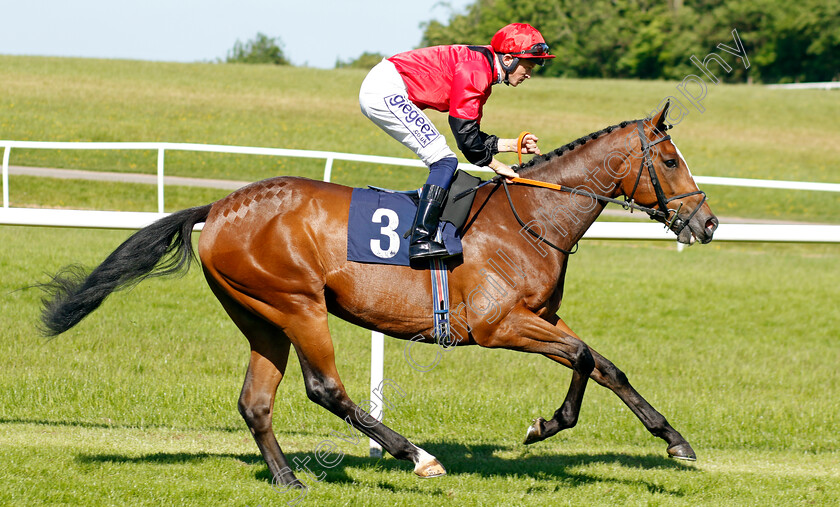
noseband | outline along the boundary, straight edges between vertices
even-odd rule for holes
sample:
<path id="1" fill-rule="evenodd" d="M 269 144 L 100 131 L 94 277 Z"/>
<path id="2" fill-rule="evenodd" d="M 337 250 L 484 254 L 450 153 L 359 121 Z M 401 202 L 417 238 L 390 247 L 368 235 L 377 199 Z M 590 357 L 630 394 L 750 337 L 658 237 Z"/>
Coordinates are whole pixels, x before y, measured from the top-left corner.
<path id="1" fill-rule="evenodd" d="M 644 135 L 644 120 L 636 120 L 637 127 L 643 154 L 643 160 L 633 190 L 627 200 L 631 205 L 631 212 L 634 201 L 634 196 L 640 181 L 643 169 L 647 168 L 657 199 L 658 210 L 646 211 L 651 219 L 661 222 L 678 236 L 702 206 L 707 199 L 706 193 L 699 190 L 667 198 L 662 188 L 650 155 L 650 147 L 671 139 L 670 135 L 666 135 L 652 142 Z M 679 217 L 679 212 L 682 207 L 682 202 L 676 210 L 667 208 L 667 204 L 672 201 L 694 195 L 703 195 L 702 201 L 685 220 Z M 670 216 L 673 211 L 673 217 Z"/>

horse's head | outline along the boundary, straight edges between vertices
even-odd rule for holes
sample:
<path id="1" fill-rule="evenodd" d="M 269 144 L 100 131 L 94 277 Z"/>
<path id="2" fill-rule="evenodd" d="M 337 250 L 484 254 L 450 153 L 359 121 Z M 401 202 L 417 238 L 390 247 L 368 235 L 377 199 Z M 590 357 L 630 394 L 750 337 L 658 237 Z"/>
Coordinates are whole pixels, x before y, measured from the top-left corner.
<path id="1" fill-rule="evenodd" d="M 719 222 L 706 202 L 706 195 L 699 190 L 684 158 L 667 133 L 668 125 L 664 122 L 669 104 L 667 102 L 663 109 L 650 120 L 639 120 L 636 124 L 637 137 L 628 136 L 628 144 L 631 148 L 631 160 L 635 158 L 637 162 L 623 179 L 621 185 L 622 193 L 634 202 L 658 210 L 651 217 L 666 224 L 668 228 L 677 234 L 679 243 L 691 244 L 696 240 L 706 243 L 711 241 Z"/>

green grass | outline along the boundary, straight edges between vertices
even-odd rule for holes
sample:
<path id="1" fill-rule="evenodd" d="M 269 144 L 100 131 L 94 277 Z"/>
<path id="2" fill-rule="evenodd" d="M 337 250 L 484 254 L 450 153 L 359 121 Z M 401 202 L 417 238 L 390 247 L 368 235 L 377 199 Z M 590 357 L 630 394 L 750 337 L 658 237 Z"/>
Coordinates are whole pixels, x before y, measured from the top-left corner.
<path id="1" fill-rule="evenodd" d="M 700 461 L 688 465 L 666 459 L 664 443 L 652 437 L 613 394 L 590 383 L 578 426 L 535 446 L 521 446 L 525 428 L 535 416 L 550 416 L 562 401 L 571 374 L 543 358 L 505 351 L 470 348 L 448 352 L 433 372 L 417 373 L 403 359 L 404 342 L 386 341 L 386 372 L 406 393 L 385 416 L 387 424 L 439 457 L 450 474 L 437 480 L 418 480 L 406 462 L 367 458 L 367 444 L 338 443 L 344 459 L 319 482 L 302 475 L 312 488 L 302 505 L 413 505 L 432 502 L 456 505 L 615 505 L 832 505 L 840 502 L 840 420 L 838 400 L 840 249 L 835 245 L 711 244 L 676 253 L 673 244 L 586 241 L 570 264 L 561 316 L 590 344 L 622 368 L 639 391 L 693 444 Z M 196 269 L 182 279 L 152 280 L 112 298 L 76 328 L 51 342 L 37 336 L 38 291 L 20 290 L 73 261 L 95 266 L 127 236 L 128 232 L 0 227 L 0 323 L 3 328 L 0 388 L 0 505 L 284 505 L 292 496 L 271 489 L 268 472 L 235 406 L 248 358 L 247 343 L 224 314 Z M 52 141 L 166 141 L 314 149 L 406 157 L 411 155 L 358 113 L 356 98 L 363 71 L 0 56 L 0 139 Z M 767 90 L 759 87 L 722 85 L 709 88 L 705 114 L 691 113 L 672 133 L 696 174 L 836 182 L 840 104 L 832 92 Z M 612 123 L 645 116 L 665 96 L 676 95 L 675 82 L 534 79 L 518 90 L 497 87 L 485 111 L 484 129 L 511 138 L 524 128 L 538 133 L 546 150 Z M 157 205 L 153 186 L 11 176 L 11 205 L 154 211 Z M 840 223 L 840 203 L 834 194 L 711 187 L 705 188 L 718 215 Z M 300 370 L 293 356 L 276 400 L 274 428 L 287 455 L 304 460 L 343 423 L 306 399 Z M 267 157 L 167 152 L 167 174 L 243 180 L 290 174 L 320 178 L 323 162 Z M 155 173 L 155 152 L 13 150 L 11 164 Z M 331 321 L 339 369 L 350 396 L 359 402 L 368 396 L 369 333 L 335 319 Z M 425 178 L 424 170 L 335 162 L 333 181 L 356 186 L 418 187 Z M 227 191 L 169 186 L 165 191 L 168 212 L 216 200 Z M 433 357 L 434 347 L 416 349 L 419 361 Z M 431 113 L 445 133 L 445 116 Z"/>
<path id="2" fill-rule="evenodd" d="M 186 64 L 127 61 L 0 56 L 0 138 L 45 141 L 163 141 L 310 149 L 405 157 L 413 155 L 361 116 L 356 96 L 365 71 L 349 69 L 329 70 L 249 65 Z M 835 182 L 840 153 L 840 125 L 835 120 L 840 114 L 836 92 L 772 90 L 757 86 L 723 84 L 709 87 L 702 114 L 692 108 L 672 134 L 697 175 Z M 616 80 L 533 79 L 518 89 L 495 87 L 481 122 L 485 131 L 512 138 L 525 128 L 538 134 L 545 151 L 608 125 L 645 116 L 667 96 L 679 96 L 675 82 Z M 772 191 L 707 185 L 706 190 L 721 215 L 840 223 L 840 198 L 823 192 Z M 257 156 L 242 156 L 168 151 L 167 175 L 250 180 L 288 174 L 322 178 L 323 161 Z M 155 173 L 157 154 L 150 152 L 14 150 L 10 162 L 19 165 Z M 338 162 L 333 181 L 356 186 L 371 184 L 403 188 L 420 186 L 423 171 Z M 37 204 L 17 193 L 18 177 L 11 177 L 11 202 Z M 449 134 L 445 116 L 431 111 L 430 116 L 444 133 Z M 44 191 L 40 204 L 51 205 L 55 195 Z M 512 164 L 514 155 L 501 156 Z"/>
<path id="3" fill-rule="evenodd" d="M 403 357 L 404 342 L 386 341 L 386 374 L 406 392 L 385 415 L 387 423 L 440 458 L 450 475 L 436 480 L 417 480 L 406 462 L 367 458 L 366 439 L 356 444 L 336 441 L 344 457 L 334 469 L 313 468 L 324 480 L 301 477 L 312 486 L 302 505 L 414 505 L 431 500 L 452 505 L 622 504 L 639 505 L 828 505 L 840 502 L 840 414 L 836 411 L 839 312 L 832 302 L 838 300 L 840 250 L 835 246 L 711 244 L 677 253 L 672 245 L 656 243 L 585 242 L 571 262 L 562 317 L 591 345 L 621 366 L 639 391 L 693 444 L 700 460 L 688 465 L 666 459 L 664 443 L 649 435 L 616 396 L 591 383 L 577 427 L 531 447 L 520 445 L 531 418 L 550 415 L 559 405 L 569 383 L 569 371 L 542 358 L 506 351 L 471 348 L 448 351 L 437 368 L 424 374 L 410 368 Z M 50 342 L 36 335 L 38 291 L 18 290 L 71 261 L 96 264 L 126 236 L 127 232 L 5 227 L 0 230 L 3 351 L 0 362 L 0 504 L 173 505 L 283 505 L 292 496 L 272 490 L 266 468 L 235 407 L 247 360 L 247 344 L 210 294 L 198 269 L 181 279 L 153 280 L 113 297 L 75 329 Z M 343 423 L 306 399 L 299 367 L 293 356 L 276 401 L 275 429 L 287 455 L 304 460 Z M 334 319 L 332 325 L 339 370 L 351 396 L 359 402 L 368 396 L 369 333 Z M 431 358 L 435 348 L 418 349 L 418 362 Z"/>

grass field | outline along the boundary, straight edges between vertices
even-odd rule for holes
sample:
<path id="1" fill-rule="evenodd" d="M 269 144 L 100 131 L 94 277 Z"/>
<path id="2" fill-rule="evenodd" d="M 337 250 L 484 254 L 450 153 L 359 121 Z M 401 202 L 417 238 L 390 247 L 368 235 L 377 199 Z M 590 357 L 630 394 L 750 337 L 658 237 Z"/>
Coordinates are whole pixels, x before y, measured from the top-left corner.
<path id="1" fill-rule="evenodd" d="M 436 369 L 422 374 L 405 363 L 403 342 L 386 341 L 386 374 L 406 392 L 385 415 L 386 423 L 437 456 L 450 472 L 445 478 L 417 480 L 407 462 L 367 458 L 367 442 L 337 442 L 344 459 L 333 469 L 311 467 L 323 480 L 300 476 L 311 488 L 299 505 L 413 505 L 432 502 L 454 505 L 835 505 L 840 503 L 840 309 L 840 247 L 811 245 L 709 244 L 677 253 L 671 243 L 587 242 L 571 261 L 561 315 L 590 345 L 622 367 L 638 390 L 694 445 L 699 461 L 688 465 L 665 458 L 665 443 L 649 435 L 618 398 L 593 383 L 587 392 L 578 426 L 532 447 L 520 444 L 531 418 L 550 416 L 562 401 L 571 373 L 542 358 L 511 352 L 470 348 L 448 352 Z M 183 279 L 153 280 L 115 296 L 75 329 L 50 342 L 37 335 L 38 291 L 20 290 L 71 262 L 98 264 L 128 232 L 9 227 L 0 227 L 0 320 L 3 330 L 0 375 L 0 505 L 286 505 L 294 495 L 272 489 L 266 468 L 235 406 L 247 362 L 247 344 L 213 298 L 196 268 Z M 354 93 L 364 74 L 352 71 L 0 57 L 0 138 L 42 140 L 173 141 L 321 149 L 398 156 L 407 154 L 358 114 Z M 833 181 L 840 152 L 839 104 L 831 93 L 770 91 L 755 87 L 710 87 L 706 114 L 689 116 L 673 133 L 695 174 Z M 513 136 L 524 127 L 539 133 L 545 147 L 554 147 L 608 124 L 645 115 L 662 97 L 674 93 L 675 82 L 533 80 L 520 90 L 495 90 L 484 120 L 488 131 Z M 18 176 L 11 179 L 12 205 L 155 210 L 155 190 L 148 186 L 49 180 Z M 276 401 L 274 427 L 287 456 L 305 461 L 343 423 L 306 399 L 298 363 L 293 357 Z M 713 210 L 724 215 L 840 222 L 838 198 L 814 193 L 766 193 L 709 187 Z M 173 155 L 166 159 L 172 174 L 246 180 L 287 173 L 319 175 L 321 164 L 255 157 Z M 154 172 L 154 154 L 63 153 L 15 150 L 11 164 Z M 334 319 L 332 326 L 340 372 L 351 397 L 360 402 L 368 391 L 369 333 Z M 336 181 L 407 188 L 422 184 L 423 172 L 349 164 L 336 166 Z M 169 210 L 216 200 L 224 191 L 168 187 Z M 429 347 L 419 350 L 421 360 L 435 352 Z"/>
<path id="2" fill-rule="evenodd" d="M 679 253 L 659 243 L 586 243 L 572 262 L 562 315 L 581 336 L 625 370 L 633 383 L 693 444 L 700 460 L 688 465 L 666 459 L 664 443 L 651 437 L 615 396 L 593 384 L 586 397 L 578 427 L 526 449 L 520 441 L 532 417 L 551 415 L 564 395 L 570 372 L 544 359 L 511 352 L 471 348 L 449 352 L 436 369 L 422 374 L 405 363 L 402 342 L 386 342 L 386 374 L 406 392 L 386 414 L 386 422 L 442 459 L 450 474 L 438 480 L 416 480 L 408 465 L 390 458 L 368 459 L 365 439 L 356 444 L 337 441 L 344 460 L 318 481 L 301 476 L 311 487 L 306 504 L 413 505 L 432 499 L 457 505 L 516 504 L 744 505 L 833 504 L 840 500 L 840 418 L 838 414 L 838 297 L 840 251 L 835 247 L 709 245 Z M 235 407 L 247 359 L 247 345 L 209 293 L 197 269 L 183 279 L 151 281 L 114 297 L 76 329 L 50 342 L 35 334 L 38 291 L 13 291 L 72 259 L 92 264 L 108 253 L 127 233 L 5 227 L 0 232 L 5 353 L 0 358 L 0 450 L 5 465 L 0 471 L 0 503 L 16 505 L 51 503 L 102 505 L 284 505 L 285 497 L 270 487 L 267 471 Z M 276 400 L 275 429 L 288 455 L 304 460 L 334 431 L 343 431 L 341 421 L 307 400 L 294 358 Z M 366 333 L 336 320 L 333 325 L 340 371 L 352 397 L 366 398 L 369 347 Z M 417 360 L 431 359 L 433 348 L 425 348 Z"/>

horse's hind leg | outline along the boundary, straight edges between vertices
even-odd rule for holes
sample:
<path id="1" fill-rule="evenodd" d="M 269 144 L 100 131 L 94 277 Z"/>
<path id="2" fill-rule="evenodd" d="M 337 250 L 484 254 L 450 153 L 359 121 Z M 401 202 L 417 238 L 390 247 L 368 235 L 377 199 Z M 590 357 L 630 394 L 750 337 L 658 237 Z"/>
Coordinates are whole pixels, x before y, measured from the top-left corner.
<path id="1" fill-rule="evenodd" d="M 650 433 L 664 440 L 668 443 L 667 453 L 672 457 L 692 461 L 696 460 L 696 455 L 691 446 L 682 435 L 669 424 L 667 420 L 642 397 L 630 384 L 625 374 L 606 358 L 590 348 L 595 364 L 595 368 L 591 374 L 591 378 L 599 384 L 613 391 L 631 410 L 640 420 Z M 532 428 L 538 428 L 539 420 L 529 430 L 525 443 L 529 444 L 542 439 L 534 439 Z M 550 355 L 545 356 L 566 366 L 571 367 L 570 363 L 562 357 Z M 557 326 L 568 329 L 562 320 L 558 320 Z"/>
<path id="2" fill-rule="evenodd" d="M 415 474 L 424 478 L 440 476 L 446 473 L 444 468 L 435 457 L 410 442 L 404 437 L 378 421 L 354 403 L 349 397 L 339 377 L 335 364 L 333 346 L 327 322 L 326 310 L 320 316 L 316 310 L 298 315 L 286 329 L 292 339 L 299 358 L 305 381 L 307 395 L 310 399 L 345 421 L 364 434 L 380 443 L 385 450 L 398 459 L 413 461 Z"/>
<path id="3" fill-rule="evenodd" d="M 273 409 L 276 390 L 285 372 L 290 348 L 290 341 L 277 327 L 252 313 L 230 297 L 208 276 L 208 283 L 230 317 L 250 342 L 251 350 L 249 363 L 238 404 L 238 408 L 250 431 L 272 476 L 272 483 L 293 487 L 305 487 L 296 477 L 277 441 L 272 428 Z"/>
<path id="4" fill-rule="evenodd" d="M 289 486 L 303 487 L 302 483 L 295 477 L 277 441 L 272 429 L 274 400 L 277 388 L 284 374 L 289 352 L 290 342 L 286 337 L 281 335 L 277 337 L 277 343 L 269 345 L 251 334 L 251 353 L 248 367 L 238 403 L 238 409 L 249 428 L 261 453 L 269 468 L 274 483 Z"/>
<path id="5" fill-rule="evenodd" d="M 320 294 L 271 294 L 271 302 L 252 298 L 220 282 L 205 264 L 206 277 L 211 288 L 230 316 L 251 342 L 252 354 L 240 401 L 240 409 L 276 482 L 288 486 L 303 485 L 295 476 L 278 444 L 271 428 L 273 395 L 285 369 L 290 342 L 295 347 L 302 369 L 308 397 L 377 442 L 395 458 L 413 461 L 414 473 L 422 477 L 433 477 L 446 474 L 445 470 L 435 457 L 418 447 L 365 412 L 349 398 L 340 379 L 335 365 L 334 350 L 327 322 L 326 306 Z"/>

